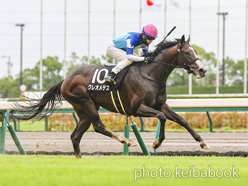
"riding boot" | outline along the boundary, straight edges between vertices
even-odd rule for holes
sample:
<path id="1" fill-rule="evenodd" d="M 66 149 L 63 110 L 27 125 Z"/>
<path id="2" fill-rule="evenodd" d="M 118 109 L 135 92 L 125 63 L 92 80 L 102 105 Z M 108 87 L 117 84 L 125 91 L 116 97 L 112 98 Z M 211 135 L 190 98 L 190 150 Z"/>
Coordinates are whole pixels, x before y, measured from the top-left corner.
<path id="1" fill-rule="evenodd" d="M 113 72 L 110 72 L 104 77 L 105 81 L 112 83 L 115 83 L 116 74 L 112 71 Z"/>

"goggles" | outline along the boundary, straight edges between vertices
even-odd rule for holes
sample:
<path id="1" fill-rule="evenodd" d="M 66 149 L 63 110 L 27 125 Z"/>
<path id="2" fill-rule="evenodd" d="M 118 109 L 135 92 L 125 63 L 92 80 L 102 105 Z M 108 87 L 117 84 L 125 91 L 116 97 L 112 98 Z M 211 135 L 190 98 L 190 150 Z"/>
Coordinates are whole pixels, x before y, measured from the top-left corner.
<path id="1" fill-rule="evenodd" d="M 152 37 L 147 35 L 146 38 L 148 40 L 155 40 L 155 37 Z"/>

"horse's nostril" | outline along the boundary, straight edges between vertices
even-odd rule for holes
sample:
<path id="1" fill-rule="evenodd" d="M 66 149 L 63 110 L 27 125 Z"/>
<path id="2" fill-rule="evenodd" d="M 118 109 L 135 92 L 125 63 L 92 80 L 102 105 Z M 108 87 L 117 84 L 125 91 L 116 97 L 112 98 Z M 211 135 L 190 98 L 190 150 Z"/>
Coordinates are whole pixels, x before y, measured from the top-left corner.
<path id="1" fill-rule="evenodd" d="M 200 68 L 199 71 L 201 73 L 205 72 L 206 71 L 202 68 Z"/>

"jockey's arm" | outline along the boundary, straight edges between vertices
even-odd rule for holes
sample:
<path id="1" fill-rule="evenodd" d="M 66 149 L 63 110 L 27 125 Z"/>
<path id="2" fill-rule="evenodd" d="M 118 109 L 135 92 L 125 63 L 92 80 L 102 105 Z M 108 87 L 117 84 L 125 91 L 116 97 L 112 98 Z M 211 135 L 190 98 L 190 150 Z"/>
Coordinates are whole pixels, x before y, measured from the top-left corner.
<path id="1" fill-rule="evenodd" d="M 145 59 L 146 58 L 135 55 L 131 54 L 127 54 L 127 59 L 131 61 L 144 61 Z M 148 50 L 146 49 L 142 49 L 143 53 L 144 54 L 148 52 Z M 131 52 L 130 50 L 129 52 Z"/>
<path id="2" fill-rule="evenodd" d="M 126 51 L 127 59 L 131 61 L 143 61 L 146 59 L 143 57 L 139 56 L 135 53 L 133 53 L 133 47 L 128 47 Z M 145 53 L 143 48 L 143 52 L 145 55 L 146 51 Z"/>
<path id="3" fill-rule="evenodd" d="M 133 61 L 143 61 L 146 59 L 143 57 L 137 56 L 132 54 L 128 54 L 127 57 L 128 60 Z"/>
<path id="4" fill-rule="evenodd" d="M 133 54 L 133 47 L 129 46 L 131 47 L 127 47 L 126 53 L 127 57 L 128 60 L 133 61 L 144 61 L 144 57 L 141 57 L 136 54 L 136 56 L 134 52 Z"/>
<path id="5" fill-rule="evenodd" d="M 138 55 L 133 52 L 134 46 L 132 40 L 133 39 L 128 39 L 126 40 L 127 44 L 127 48 L 126 51 L 127 59 L 131 61 L 144 61 L 145 59 L 145 57 L 138 56 Z M 150 46 L 144 46 L 146 47 L 142 47 L 143 54 L 147 53 L 148 51 L 148 47 Z"/>
<path id="6" fill-rule="evenodd" d="M 145 54 L 148 52 L 148 48 L 143 48 L 142 50 L 144 55 Z"/>

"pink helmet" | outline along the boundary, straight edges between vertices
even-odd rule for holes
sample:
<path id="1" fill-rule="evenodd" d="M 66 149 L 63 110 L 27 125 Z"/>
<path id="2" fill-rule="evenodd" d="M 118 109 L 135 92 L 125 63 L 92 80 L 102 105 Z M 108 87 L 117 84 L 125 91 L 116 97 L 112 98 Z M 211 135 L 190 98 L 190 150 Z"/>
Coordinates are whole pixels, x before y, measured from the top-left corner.
<path id="1" fill-rule="evenodd" d="M 142 33 L 144 33 L 149 36 L 156 38 L 158 34 L 157 28 L 152 24 L 151 24 L 144 26 L 142 29 Z"/>

